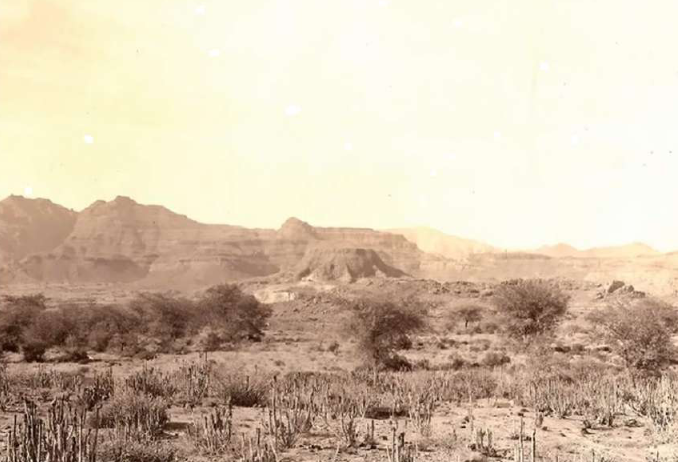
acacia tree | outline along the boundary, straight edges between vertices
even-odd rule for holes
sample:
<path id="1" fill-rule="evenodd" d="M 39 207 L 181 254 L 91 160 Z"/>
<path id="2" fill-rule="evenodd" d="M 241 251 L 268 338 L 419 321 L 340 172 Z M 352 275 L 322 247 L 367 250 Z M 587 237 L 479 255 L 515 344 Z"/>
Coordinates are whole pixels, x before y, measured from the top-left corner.
<path id="1" fill-rule="evenodd" d="M 482 307 L 478 305 L 472 304 L 467 304 L 457 307 L 453 312 L 453 316 L 462 319 L 464 322 L 464 329 L 468 331 L 469 323 L 476 323 L 482 320 Z"/>
<path id="2" fill-rule="evenodd" d="M 610 305 L 603 310 L 594 313 L 589 317 L 610 343 L 614 350 L 623 360 L 628 368 L 647 372 L 658 371 L 668 366 L 676 355 L 676 350 L 672 342 L 672 335 L 678 332 L 678 313 L 674 307 L 654 299 L 642 299 L 633 301 L 623 301 Z"/>
<path id="3" fill-rule="evenodd" d="M 209 288 L 197 304 L 200 319 L 196 319 L 200 326 L 210 326 L 224 341 L 251 340 L 259 340 L 263 337 L 268 318 L 273 314 L 269 307 L 261 303 L 253 296 L 242 292 L 235 284 L 223 284 Z"/>
<path id="4" fill-rule="evenodd" d="M 420 306 L 411 304 L 398 305 L 390 301 L 369 301 L 365 300 L 354 305 L 352 318 L 349 326 L 353 334 L 357 337 L 361 350 L 365 353 L 368 364 L 374 367 L 392 369 L 406 369 L 410 367 L 409 363 L 397 353 L 397 350 L 411 343 L 410 336 L 425 327 L 424 311 Z"/>
<path id="5" fill-rule="evenodd" d="M 509 336 L 527 342 L 533 337 L 551 334 L 568 309 L 569 296 L 563 293 L 559 288 L 549 281 L 538 279 L 504 281 L 496 290 L 495 303 L 499 311 L 503 315 L 506 332 Z"/>

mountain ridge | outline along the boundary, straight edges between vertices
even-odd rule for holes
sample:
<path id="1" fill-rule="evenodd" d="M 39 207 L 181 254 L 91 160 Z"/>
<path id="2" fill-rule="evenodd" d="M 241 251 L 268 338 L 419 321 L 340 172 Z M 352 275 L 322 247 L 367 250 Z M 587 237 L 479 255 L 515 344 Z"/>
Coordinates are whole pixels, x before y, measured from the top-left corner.
<path id="1" fill-rule="evenodd" d="M 0 202 L 0 282 L 7 284 L 26 281 L 72 283 L 133 283 L 155 287 L 193 287 L 235 280 L 270 276 L 294 278 L 309 268 L 321 279 L 351 280 L 376 275 L 393 278 L 402 274 L 441 280 L 495 280 L 510 277 L 551 277 L 563 274 L 600 278 L 606 275 L 600 264 L 594 265 L 587 260 L 603 262 L 644 258 L 648 264 L 675 266 L 678 261 L 669 254 L 662 254 L 643 243 L 580 250 L 567 244 L 545 246 L 533 251 L 507 252 L 482 242 L 450 235 L 428 227 L 400 228 L 384 230 L 342 227 L 316 227 L 296 217 L 288 218 L 278 229 L 250 228 L 234 225 L 201 223 L 160 205 L 143 205 L 124 195 L 109 201 L 98 200 L 78 213 L 45 199 L 30 199 L 19 196 L 10 196 Z M 611 267 L 635 274 L 633 269 L 625 263 Z"/>

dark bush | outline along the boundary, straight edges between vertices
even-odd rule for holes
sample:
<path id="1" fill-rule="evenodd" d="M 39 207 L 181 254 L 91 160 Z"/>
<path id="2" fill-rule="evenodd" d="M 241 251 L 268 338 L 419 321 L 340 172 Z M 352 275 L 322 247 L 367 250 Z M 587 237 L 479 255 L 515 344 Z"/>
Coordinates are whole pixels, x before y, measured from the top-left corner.
<path id="1" fill-rule="evenodd" d="M 511 359 L 506 354 L 499 352 L 487 352 L 484 356 L 482 360 L 482 365 L 492 368 L 502 366 L 511 362 Z"/>
<path id="2" fill-rule="evenodd" d="M 235 285 L 221 285 L 209 289 L 199 301 L 193 302 L 184 298 L 160 294 L 140 294 L 127 305 L 64 304 L 51 308 L 46 307 L 47 299 L 41 295 L 18 297 L 5 297 L 0 308 L 0 345 L 3 351 L 23 351 L 27 361 L 41 361 L 48 348 L 63 347 L 84 352 L 88 349 L 101 352 L 113 349 L 126 356 L 134 356 L 140 353 L 154 355 L 158 352 L 184 352 L 192 336 L 207 331 L 205 350 L 221 348 L 225 344 L 236 345 L 240 340 L 261 340 L 271 312 L 269 307 L 261 304 L 252 296 L 244 293 Z M 80 362 L 85 358 L 81 355 L 71 358 Z"/>
<path id="3" fill-rule="evenodd" d="M 521 280 L 510 280 L 499 285 L 496 291 L 495 302 L 503 318 L 506 332 L 509 336 L 526 341 L 537 336 L 543 336 L 551 334 L 568 309 L 569 296 L 563 293 L 556 285 L 544 280 Z"/>
<path id="4" fill-rule="evenodd" d="M 23 337 L 24 333 L 42 313 L 46 308 L 47 299 L 43 294 L 17 297 L 10 296 L 4 297 L 2 305 L 0 308 L 0 343 L 3 351 L 19 351 L 23 342 Z"/>
<path id="5" fill-rule="evenodd" d="M 353 306 L 353 315 L 349 324 L 350 332 L 357 337 L 361 350 L 365 355 L 368 364 L 392 370 L 409 370 L 413 367 L 408 361 L 396 354 L 397 350 L 412 344 L 410 335 L 424 328 L 424 312 L 421 307 L 414 305 L 399 306 L 392 302 L 378 302 L 365 300 Z"/>
<path id="6" fill-rule="evenodd" d="M 338 354 L 340 348 L 340 344 L 336 341 L 333 341 L 328 347 L 328 351 L 336 355 L 337 354 Z"/>
<path id="7" fill-rule="evenodd" d="M 38 340 L 34 340 L 29 342 L 25 342 L 22 346 L 23 359 L 27 362 L 43 362 L 44 358 L 47 348 L 47 344 Z"/>
<path id="8" fill-rule="evenodd" d="M 184 298 L 158 294 L 145 293 L 139 295 L 130 302 L 129 308 L 138 318 L 144 334 L 166 344 L 189 334 L 189 328 L 196 309 L 193 302 Z"/>
<path id="9" fill-rule="evenodd" d="M 258 301 L 254 296 L 243 293 L 236 285 L 224 284 L 209 288 L 197 304 L 198 314 L 196 321 L 202 326 L 209 326 L 220 334 L 222 341 L 231 341 L 248 340 L 259 341 L 262 337 L 272 310 Z"/>
<path id="10" fill-rule="evenodd" d="M 234 406 L 245 407 L 255 407 L 264 406 L 267 404 L 270 381 L 270 378 L 265 376 L 253 376 L 238 374 L 222 374 L 216 374 L 215 378 L 217 393 L 225 402 L 228 402 Z"/>
<path id="11" fill-rule="evenodd" d="M 590 318 L 610 343 L 613 349 L 624 361 L 627 367 L 649 372 L 658 371 L 668 366 L 676 355 L 676 351 L 672 341 L 672 335 L 678 332 L 678 313 L 674 307 L 665 303 L 652 299 L 640 299 L 630 302 L 622 302 L 609 306 L 605 309 L 592 314 Z"/>

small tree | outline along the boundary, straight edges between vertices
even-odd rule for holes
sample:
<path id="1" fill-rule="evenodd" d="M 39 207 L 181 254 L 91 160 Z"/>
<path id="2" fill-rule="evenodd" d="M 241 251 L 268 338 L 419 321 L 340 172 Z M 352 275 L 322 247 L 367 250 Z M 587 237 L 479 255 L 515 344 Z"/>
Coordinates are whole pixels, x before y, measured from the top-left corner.
<path id="1" fill-rule="evenodd" d="M 272 315 L 272 310 L 267 306 L 262 304 L 253 296 L 242 292 L 236 285 L 224 284 L 210 288 L 198 302 L 198 306 L 201 317 L 196 320 L 201 328 L 207 326 L 221 334 L 224 341 L 253 340 L 259 340 L 263 337 L 268 318 Z"/>
<path id="2" fill-rule="evenodd" d="M 467 332 L 468 330 L 469 323 L 476 323 L 482 320 L 482 307 L 478 305 L 472 304 L 468 304 L 457 307 L 453 312 L 453 316 L 464 321 L 464 328 Z"/>
<path id="3" fill-rule="evenodd" d="M 648 372 L 661 370 L 670 364 L 676 353 L 672 340 L 672 335 L 678 332 L 678 314 L 673 306 L 653 299 L 643 299 L 630 302 L 619 302 L 591 315 L 590 318 L 602 332 L 616 352 L 624 361 L 627 367 Z"/>
<path id="4" fill-rule="evenodd" d="M 548 281 L 539 279 L 525 280 L 516 280 L 506 281 L 500 284 L 496 292 L 495 302 L 499 312 L 503 315 L 506 331 L 509 336 L 526 341 L 532 337 L 551 334 L 567 310 L 569 301 L 569 296 L 565 294 L 557 287 Z"/>
<path id="5" fill-rule="evenodd" d="M 18 351 L 23 342 L 24 333 L 42 313 L 46 308 L 47 298 L 41 294 L 25 296 L 16 297 L 10 296 L 4 297 L 2 309 L 0 311 L 0 347 L 6 351 Z"/>
<path id="6" fill-rule="evenodd" d="M 353 314 L 349 326 L 352 332 L 358 339 L 360 348 L 366 354 L 369 365 L 390 369 L 399 369 L 408 368 L 409 363 L 396 353 L 402 346 L 410 344 L 410 335 L 420 330 L 425 326 L 424 313 L 420 307 L 411 305 L 399 306 L 389 301 L 382 301 L 378 302 L 365 300 L 358 303 L 353 307 Z"/>
<path id="7" fill-rule="evenodd" d="M 195 313 L 193 304 L 189 299 L 154 293 L 142 293 L 129 302 L 129 308 L 140 319 L 140 324 L 147 335 L 156 338 L 163 343 L 167 344 L 188 334 L 190 321 Z"/>

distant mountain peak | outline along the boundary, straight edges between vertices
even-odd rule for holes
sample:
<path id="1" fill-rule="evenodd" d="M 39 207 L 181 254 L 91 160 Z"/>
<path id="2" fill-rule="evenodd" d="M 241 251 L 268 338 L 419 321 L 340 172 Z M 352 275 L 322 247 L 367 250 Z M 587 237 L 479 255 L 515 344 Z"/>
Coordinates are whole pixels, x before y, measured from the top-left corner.
<path id="1" fill-rule="evenodd" d="M 657 255 L 659 252 L 647 244 L 640 242 L 633 242 L 628 244 L 615 246 L 601 247 L 595 247 L 582 250 L 578 249 L 567 243 L 559 243 L 554 245 L 541 247 L 535 252 L 552 257 L 573 257 L 596 258 L 629 258 L 643 256 Z"/>
<path id="2" fill-rule="evenodd" d="M 387 232 L 403 236 L 409 241 L 417 245 L 419 249 L 427 253 L 435 254 L 446 258 L 457 259 L 464 259 L 473 254 L 482 253 L 491 253 L 496 251 L 497 249 L 490 245 L 482 242 L 450 235 L 436 229 L 426 226 L 416 226 L 418 227 L 393 229 L 386 230 Z"/>
<path id="3" fill-rule="evenodd" d="M 114 203 L 123 204 L 129 204 L 138 205 L 138 203 L 129 197 L 127 196 L 117 195 L 113 201 Z"/>
<path id="4" fill-rule="evenodd" d="M 281 235 L 287 238 L 298 239 L 302 239 L 315 238 L 316 236 L 315 228 L 310 224 L 295 217 L 291 217 L 286 220 L 280 228 L 278 232 Z"/>
<path id="5" fill-rule="evenodd" d="M 11 195 L 0 202 L 0 253 L 13 259 L 19 259 L 34 253 L 50 251 L 59 245 L 69 234 L 73 229 L 77 216 L 76 212 L 56 204 L 47 199 L 38 198 L 34 199 L 16 195 Z"/>

